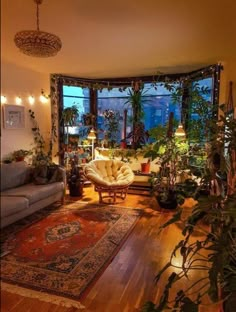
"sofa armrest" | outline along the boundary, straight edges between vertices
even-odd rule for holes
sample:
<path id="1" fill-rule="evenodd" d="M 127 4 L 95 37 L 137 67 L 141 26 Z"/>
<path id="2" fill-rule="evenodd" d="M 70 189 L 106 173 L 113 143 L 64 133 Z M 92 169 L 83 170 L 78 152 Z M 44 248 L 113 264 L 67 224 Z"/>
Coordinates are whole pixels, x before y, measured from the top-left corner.
<path id="1" fill-rule="evenodd" d="M 59 165 L 58 169 L 61 175 L 62 179 L 61 181 L 64 183 L 64 188 L 66 189 L 67 182 L 66 169 L 64 167 L 60 166 Z"/>

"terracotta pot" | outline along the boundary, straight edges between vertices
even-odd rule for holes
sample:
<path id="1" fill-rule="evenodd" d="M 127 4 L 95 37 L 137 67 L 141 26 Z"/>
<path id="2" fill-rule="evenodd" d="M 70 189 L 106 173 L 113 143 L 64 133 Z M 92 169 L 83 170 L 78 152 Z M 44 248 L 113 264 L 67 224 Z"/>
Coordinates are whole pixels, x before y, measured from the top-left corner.
<path id="1" fill-rule="evenodd" d="M 121 142 L 120 145 L 121 148 L 123 149 L 127 148 L 127 143 L 125 142 Z"/>
<path id="2" fill-rule="evenodd" d="M 150 162 L 148 163 L 141 163 L 141 172 L 144 173 L 150 173 Z"/>
<path id="3" fill-rule="evenodd" d="M 24 161 L 24 156 L 19 156 L 15 158 L 16 162 L 23 161 Z"/>

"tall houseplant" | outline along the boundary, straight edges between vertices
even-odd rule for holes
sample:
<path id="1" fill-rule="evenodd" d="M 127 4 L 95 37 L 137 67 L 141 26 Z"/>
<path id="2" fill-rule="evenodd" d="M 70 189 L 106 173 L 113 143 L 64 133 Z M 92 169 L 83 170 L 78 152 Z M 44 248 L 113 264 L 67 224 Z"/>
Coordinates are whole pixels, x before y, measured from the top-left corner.
<path id="1" fill-rule="evenodd" d="M 124 103 L 130 105 L 132 109 L 132 130 L 127 136 L 128 140 L 130 137 L 132 141 L 132 148 L 135 149 L 139 148 L 146 143 L 149 137 L 148 133 L 149 132 L 145 130 L 145 126 L 143 121 L 144 115 L 144 110 L 143 105 L 144 101 L 143 96 L 146 92 L 143 88 L 143 85 L 137 82 L 134 86 L 133 88 L 128 90 L 128 100 Z"/>
<path id="2" fill-rule="evenodd" d="M 119 111 L 115 111 L 110 109 L 106 109 L 103 113 L 103 115 L 105 119 L 105 129 L 107 138 L 111 145 L 111 147 L 113 147 L 115 142 L 119 141 L 118 140 L 117 137 L 119 130 L 119 120 L 120 116 Z"/>
<path id="3" fill-rule="evenodd" d="M 182 203 L 182 197 L 178 196 L 180 193 L 177 187 L 177 180 L 178 178 L 186 167 L 187 164 L 188 152 L 189 147 L 187 142 L 180 139 L 176 138 L 174 134 L 173 121 L 173 114 L 171 114 L 169 120 L 168 126 L 162 126 L 160 125 L 150 130 L 150 136 L 155 139 L 155 143 L 151 144 L 149 150 L 143 155 L 146 157 L 150 157 L 152 160 L 156 158 L 160 166 L 160 170 L 154 174 L 151 180 L 152 186 L 152 191 L 156 197 L 159 204 L 162 208 L 176 209 L 180 198 Z"/>

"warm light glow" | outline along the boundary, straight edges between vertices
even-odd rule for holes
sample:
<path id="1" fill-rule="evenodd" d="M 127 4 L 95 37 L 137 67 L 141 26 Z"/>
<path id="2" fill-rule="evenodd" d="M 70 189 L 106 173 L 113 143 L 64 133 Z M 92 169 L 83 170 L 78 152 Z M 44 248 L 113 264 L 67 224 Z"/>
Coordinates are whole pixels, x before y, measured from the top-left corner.
<path id="1" fill-rule="evenodd" d="M 186 134 L 183 128 L 183 125 L 180 123 L 175 133 L 175 137 L 181 138 L 185 138 L 186 136 Z"/>
<path id="2" fill-rule="evenodd" d="M 48 102 L 48 98 L 42 94 L 41 94 L 39 98 L 41 103 L 47 103 Z"/>
<path id="3" fill-rule="evenodd" d="M 94 129 L 91 129 L 89 133 L 87 138 L 90 140 L 95 140 L 96 139 L 96 135 L 95 134 Z"/>
<path id="4" fill-rule="evenodd" d="M 15 99 L 16 104 L 19 105 L 22 103 L 22 100 L 18 95 Z"/>
<path id="5" fill-rule="evenodd" d="M 29 104 L 33 105 L 35 101 L 35 98 L 33 96 L 29 96 L 28 98 Z"/>
<path id="6" fill-rule="evenodd" d="M 6 96 L 1 95 L 1 103 L 4 104 L 8 101 L 7 100 Z"/>
<path id="7" fill-rule="evenodd" d="M 89 133 L 87 138 L 92 141 L 92 161 L 94 158 L 94 141 L 96 138 L 95 132 L 93 128 L 92 128 Z"/>

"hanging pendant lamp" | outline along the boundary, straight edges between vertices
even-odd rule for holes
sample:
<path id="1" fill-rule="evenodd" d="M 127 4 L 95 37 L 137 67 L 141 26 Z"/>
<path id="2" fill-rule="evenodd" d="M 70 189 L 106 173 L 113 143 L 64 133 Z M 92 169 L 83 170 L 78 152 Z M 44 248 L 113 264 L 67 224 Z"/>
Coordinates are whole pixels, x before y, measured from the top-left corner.
<path id="1" fill-rule="evenodd" d="M 62 43 L 59 37 L 53 34 L 39 30 L 39 6 L 43 0 L 34 0 L 37 6 L 36 13 L 36 20 L 37 30 L 24 30 L 16 33 L 14 39 L 15 45 L 19 48 L 21 52 L 29 56 L 38 57 L 50 57 L 55 56 L 62 47 Z"/>
<path id="2" fill-rule="evenodd" d="M 184 139 L 186 138 L 186 134 L 183 128 L 183 126 L 181 122 L 175 132 L 175 137 L 181 138 Z"/>

